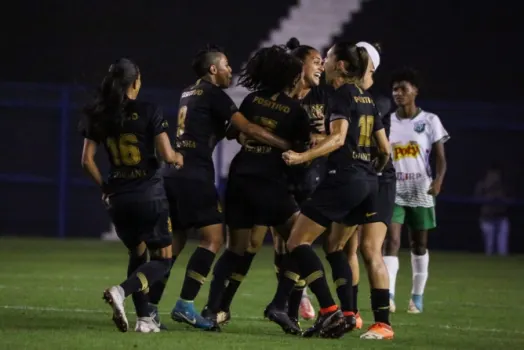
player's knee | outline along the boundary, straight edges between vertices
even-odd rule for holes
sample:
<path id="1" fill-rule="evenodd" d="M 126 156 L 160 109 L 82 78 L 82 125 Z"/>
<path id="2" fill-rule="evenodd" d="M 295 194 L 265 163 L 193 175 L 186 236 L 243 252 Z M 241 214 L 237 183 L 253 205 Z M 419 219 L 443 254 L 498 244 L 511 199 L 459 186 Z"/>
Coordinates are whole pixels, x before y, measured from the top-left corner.
<path id="1" fill-rule="evenodd" d="M 363 239 L 360 248 L 363 260 L 368 264 L 372 262 L 374 260 L 381 260 L 382 258 L 381 245 L 376 242 L 372 239 Z"/>
<path id="2" fill-rule="evenodd" d="M 205 248 L 211 251 L 215 252 L 219 251 L 223 244 L 224 240 L 222 233 L 223 232 L 209 233 L 209 232 L 200 236 L 200 246 Z"/>
<path id="3" fill-rule="evenodd" d="M 390 235 L 386 238 L 385 243 L 385 255 L 388 256 L 395 256 L 397 255 L 400 248 L 400 238 L 395 235 Z"/>
<path id="4" fill-rule="evenodd" d="M 418 255 L 423 255 L 426 253 L 427 249 L 427 245 L 425 241 L 418 241 L 412 240 L 410 245 L 411 251 L 413 254 Z"/>

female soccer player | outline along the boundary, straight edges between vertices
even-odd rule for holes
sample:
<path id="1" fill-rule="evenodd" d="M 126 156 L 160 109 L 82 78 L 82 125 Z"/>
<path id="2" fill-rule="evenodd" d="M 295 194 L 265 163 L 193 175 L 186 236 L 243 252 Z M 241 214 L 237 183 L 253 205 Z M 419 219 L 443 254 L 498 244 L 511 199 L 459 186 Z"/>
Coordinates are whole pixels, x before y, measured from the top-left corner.
<path id="1" fill-rule="evenodd" d="M 286 46 L 291 50 L 290 54 L 302 62 L 302 74 L 292 93 L 292 97 L 298 100 L 309 116 L 310 130 L 314 137 L 325 134 L 324 121 L 324 116 L 327 110 L 328 93 L 324 89 L 318 87 L 323 69 L 323 61 L 319 51 L 309 46 L 301 45 L 296 38 L 291 38 Z M 237 264 L 234 274 L 235 278 L 230 280 L 223 294 L 218 319 L 219 323 L 229 321 L 230 317 L 229 309 L 235 294 L 244 278 L 249 270 L 254 257 L 262 245 L 262 239 L 267 231 L 265 225 L 254 229 L 252 237 L 257 239 L 252 240 L 249 247 L 243 256 L 241 264 Z M 325 161 L 318 159 L 309 167 L 300 166 L 287 173 L 292 177 L 294 199 L 299 204 L 309 196 L 321 180 Z M 304 288 L 305 282 L 300 280 L 289 299 L 288 312 L 290 317 L 298 325 L 298 313 L 300 305 L 302 316 L 307 319 L 313 318 L 315 314 Z M 279 271 L 285 250 L 282 246 L 285 244 L 277 233 L 273 237 L 275 245 L 275 267 Z"/>
<path id="2" fill-rule="evenodd" d="M 436 228 L 435 207 L 435 198 L 440 192 L 447 168 L 444 147 L 444 143 L 450 138 L 437 115 L 423 110 L 415 105 L 419 90 L 419 81 L 417 73 L 412 69 L 401 69 L 393 75 L 391 82 L 392 93 L 397 109 L 391 116 L 391 125 L 390 142 L 392 147 L 393 161 L 396 172 L 396 190 L 395 207 L 388 237 L 386 243 L 384 260 L 388 268 L 390 284 L 390 306 L 392 313 L 396 309 L 394 300 L 396 276 L 399 268 L 398 252 L 400 245 L 401 229 L 403 224 L 408 225 L 410 236 L 411 258 L 413 278 L 413 285 L 408 309 L 408 313 L 419 313 L 423 311 L 423 295 L 428 276 L 429 256 L 427 250 L 428 230 Z M 436 156 L 436 177 L 432 177 L 429 160 L 433 148 Z"/>
<path id="3" fill-rule="evenodd" d="M 174 229 L 181 230 L 196 229 L 201 239 L 199 245 L 189 260 L 183 285 L 179 298 L 170 315 L 175 321 L 186 323 L 194 327 L 209 330 L 218 329 L 217 325 L 199 314 L 194 307 L 194 301 L 211 268 L 216 255 L 223 243 L 223 215 L 215 185 L 215 176 L 212 155 L 216 145 L 225 135 L 230 124 L 252 139 L 276 148 L 289 149 L 289 143 L 275 136 L 261 126 L 247 120 L 231 99 L 223 90 L 231 85 L 232 71 L 226 56 L 219 47 L 209 46 L 196 55 L 192 67 L 199 79 L 183 91 L 180 100 L 176 138 L 176 147 L 184 156 L 185 167 L 178 171 L 170 166 L 163 172 L 166 190 L 170 206 L 170 215 Z"/>
<path id="4" fill-rule="evenodd" d="M 379 118 L 375 119 L 376 113 L 372 97 L 359 86 L 367 70 L 370 58 L 365 48 L 349 43 L 337 43 L 329 51 L 325 63 L 326 79 L 336 90 L 333 97 L 333 104 L 329 119 L 328 136 L 316 146 L 303 153 L 285 152 L 282 157 L 290 165 L 303 163 L 328 154 L 328 175 L 304 205 L 287 242 L 287 247 L 300 272 L 319 301 L 321 309 L 315 325 L 304 333 L 304 336 L 320 335 L 330 337 L 340 337 L 347 331 L 346 322 L 343 314 L 335 303 L 328 288 L 322 265 L 318 257 L 311 248 L 311 243 L 332 224 L 329 240 L 339 243 L 340 249 L 333 252 L 328 260 L 331 266 L 334 279 L 344 278 L 351 281 L 351 272 L 345 255 L 342 250 L 348 238 L 348 228 L 356 213 L 364 220 L 376 214 L 375 199 L 377 192 L 377 184 L 376 173 L 371 162 L 371 136 L 375 136 L 380 156 L 376 166 L 379 171 L 386 165 L 389 155 L 389 144 Z"/>
<path id="5" fill-rule="evenodd" d="M 266 232 L 255 228 L 272 226 L 287 239 L 293 222 L 298 212 L 298 206 L 289 191 L 286 175 L 287 167 L 282 160 L 282 150 L 247 139 L 231 163 L 226 193 L 226 222 L 229 228 L 229 246 L 219 260 L 215 269 L 207 307 L 210 314 L 217 314 L 221 309 L 221 297 L 226 279 L 239 280 L 241 275 L 234 273 L 236 267 L 244 264 L 243 257 L 252 241 L 261 244 Z M 302 147 L 309 142 L 310 137 L 308 116 L 298 101 L 291 97 L 293 89 L 300 78 L 303 62 L 288 54 L 284 48 L 275 46 L 260 49 L 249 61 L 240 75 L 239 84 L 254 92 L 248 95 L 241 104 L 240 111 L 247 119 L 264 127 L 296 147 Z M 299 327 L 289 330 L 299 334 Z M 255 237 L 255 233 L 262 234 Z"/>
<path id="6" fill-rule="evenodd" d="M 158 172 L 159 165 L 155 153 L 155 148 L 165 161 L 178 167 L 183 164 L 183 158 L 173 150 L 166 132 L 168 125 L 159 108 L 150 103 L 136 101 L 141 85 L 141 78 L 138 66 L 128 59 L 120 59 L 111 66 L 101 85 L 93 102 L 85 108 L 87 120 L 84 130 L 84 141 L 82 157 L 82 165 L 86 172 L 100 188 L 118 235 L 129 250 L 130 257 L 127 280 L 104 291 L 103 298 L 113 308 L 113 320 L 119 330 L 125 333 L 128 329 L 128 322 L 124 309 L 124 299 L 133 293 L 138 318 L 135 330 L 139 332 L 158 332 L 159 328 L 154 323 L 148 313 L 147 300 L 142 293 L 150 285 L 161 279 L 170 267 L 172 235 L 168 228 L 168 206 L 162 179 Z M 94 159 L 99 144 L 103 144 L 111 166 L 105 182 Z M 150 250 L 151 259 L 148 263 L 146 248 Z"/>
<path id="7" fill-rule="evenodd" d="M 378 217 L 373 219 L 384 224 L 376 236 L 378 242 L 382 239 L 382 243 L 375 245 L 381 247 L 386 233 L 387 227 L 390 223 L 394 205 L 395 189 L 395 170 L 390 159 L 378 178 L 379 180 L 379 189 L 378 202 L 381 209 L 378 212 Z M 358 231 L 350 238 L 347 244 L 345 250 L 348 256 L 348 260 L 353 274 L 353 302 L 354 312 L 356 316 L 356 329 L 361 329 L 363 325 L 363 321 L 358 310 L 357 300 L 358 298 L 358 285 L 360 280 L 358 254 L 357 256 L 359 245 L 359 236 Z M 391 103 L 389 98 L 379 96 L 374 99 L 376 104 L 378 113 L 381 117 L 387 136 L 389 136 L 390 124 L 390 117 Z M 379 261 L 383 261 L 382 257 L 381 248 L 378 248 Z M 389 288 L 389 281 L 383 288 Z M 382 271 L 387 275 L 387 270 Z M 360 230 L 363 231 L 361 226 Z M 366 260 L 371 261 L 371 259 Z"/>

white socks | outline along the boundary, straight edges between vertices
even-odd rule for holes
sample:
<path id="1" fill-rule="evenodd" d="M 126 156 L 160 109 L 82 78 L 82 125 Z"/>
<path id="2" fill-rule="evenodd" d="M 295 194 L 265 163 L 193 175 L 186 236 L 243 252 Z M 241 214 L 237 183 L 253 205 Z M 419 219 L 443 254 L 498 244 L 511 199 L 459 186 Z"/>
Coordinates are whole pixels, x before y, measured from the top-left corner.
<path id="1" fill-rule="evenodd" d="M 399 262 L 398 257 L 394 256 L 384 256 L 383 259 L 388 271 L 389 279 L 389 291 L 390 295 L 395 295 L 395 291 L 396 279 L 399 268 Z"/>
<path id="2" fill-rule="evenodd" d="M 427 249 L 425 255 L 415 255 L 411 252 L 411 259 L 413 278 L 412 295 L 423 295 L 425 287 L 428 277 L 429 255 Z M 398 259 L 397 262 L 398 265 Z"/>

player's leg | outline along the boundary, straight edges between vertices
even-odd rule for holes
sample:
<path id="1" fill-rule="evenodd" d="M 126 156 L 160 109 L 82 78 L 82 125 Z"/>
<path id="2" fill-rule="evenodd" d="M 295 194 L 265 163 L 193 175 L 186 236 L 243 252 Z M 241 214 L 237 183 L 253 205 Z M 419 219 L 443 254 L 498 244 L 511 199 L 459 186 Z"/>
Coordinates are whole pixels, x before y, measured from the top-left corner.
<path id="1" fill-rule="evenodd" d="M 239 288 L 249 271 L 255 256 L 261 248 L 263 243 L 264 238 L 267 232 L 267 226 L 256 226 L 243 233 L 238 233 L 247 237 L 247 248 L 244 249 L 237 263 L 233 267 L 226 286 L 221 297 L 218 309 L 217 320 L 219 324 L 224 324 L 230 321 L 231 317 L 230 308 L 233 300 Z"/>
<path id="2" fill-rule="evenodd" d="M 210 290 L 206 306 L 202 312 L 202 315 L 207 318 L 216 318 L 218 323 L 218 314 L 221 310 L 221 301 L 227 286 L 231 280 L 239 277 L 234 274 L 236 266 L 242 263 L 242 258 L 249 245 L 250 236 L 253 225 L 253 213 L 246 192 L 247 191 L 245 179 L 234 175 L 229 176 L 225 195 L 227 235 L 228 239 L 226 248 L 215 264 L 213 271 L 213 278 L 210 285 Z"/>
<path id="3" fill-rule="evenodd" d="M 498 255 L 502 256 L 506 256 L 508 253 L 508 242 L 509 238 L 510 226 L 509 220 L 507 217 L 499 218 L 499 222 L 497 234 L 497 249 Z"/>
<path id="4" fill-rule="evenodd" d="M 361 335 L 361 339 L 392 339 L 394 335 L 390 325 L 389 316 L 389 283 L 388 272 L 382 256 L 382 248 L 387 230 L 387 225 L 383 222 L 375 222 L 363 225 L 362 230 L 361 245 L 360 247 L 362 255 L 368 274 L 369 281 L 371 289 L 371 306 L 374 316 L 374 323 L 365 333 Z"/>
<path id="5" fill-rule="evenodd" d="M 423 311 L 423 296 L 428 277 L 429 264 L 428 241 L 428 230 L 432 229 L 436 227 L 436 220 L 434 208 L 427 208 L 417 207 L 415 208 L 408 208 L 406 214 L 406 222 L 409 228 L 410 239 L 412 274 L 412 286 L 411 297 L 408 309 L 408 313 L 419 313 Z"/>
<path id="6" fill-rule="evenodd" d="M 344 249 L 345 252 L 348 258 L 348 262 L 352 272 L 352 287 L 353 291 L 352 295 L 353 299 L 353 312 L 355 313 L 356 321 L 355 329 L 361 329 L 363 325 L 363 321 L 359 312 L 358 305 L 358 290 L 360 278 L 359 264 L 358 257 L 359 237 L 361 230 L 361 226 L 359 226 L 356 231 L 351 237 L 348 241 Z"/>
<path id="7" fill-rule="evenodd" d="M 176 321 L 186 323 L 196 328 L 207 330 L 218 330 L 217 323 L 203 317 L 195 309 L 194 301 L 209 273 L 216 255 L 223 243 L 223 216 L 215 186 L 212 182 L 189 179 L 178 179 L 178 190 L 182 197 L 179 203 L 179 212 L 182 230 L 193 226 L 198 232 L 200 239 L 199 245 L 191 256 L 186 267 L 185 277 L 179 298 L 171 313 L 171 317 Z"/>
<path id="8" fill-rule="evenodd" d="M 326 254 L 326 259 L 329 263 L 332 271 L 332 278 L 336 288 L 336 292 L 340 303 L 340 308 L 346 319 L 346 331 L 352 331 L 356 326 L 356 317 L 353 292 L 353 272 L 348 260 L 348 256 L 344 249 L 352 237 L 356 235 L 357 225 L 351 225 L 332 223 L 330 233 L 326 237 L 324 245 L 324 250 Z"/>
<path id="9" fill-rule="evenodd" d="M 395 205 L 393 211 L 391 223 L 388 228 L 384 246 L 384 256 L 383 258 L 387 268 L 389 277 L 390 305 L 390 311 L 394 313 L 396 309 L 395 301 L 396 279 L 399 268 L 399 263 L 398 254 L 401 242 L 401 233 L 405 218 L 406 215 L 405 208 L 397 205 Z"/>
<path id="10" fill-rule="evenodd" d="M 178 204 L 179 195 L 177 192 L 177 179 L 169 177 L 164 178 L 164 187 L 169 204 L 169 212 L 170 217 L 168 223 L 168 227 L 171 232 L 173 232 L 172 253 L 172 257 L 171 266 L 164 278 L 151 286 L 148 294 L 149 300 L 149 307 L 150 313 L 154 318 L 155 322 L 159 325 L 160 329 L 167 330 L 167 327 L 161 323 L 158 311 L 158 306 L 170 277 L 172 267 L 185 246 L 187 239 L 187 232 L 184 230 L 180 230 L 181 224 L 179 219 Z"/>
<path id="11" fill-rule="evenodd" d="M 134 228 L 134 231 L 122 232 L 122 239 L 130 251 L 134 251 L 137 256 L 143 255 L 145 250 L 143 244 L 144 240 L 148 248 L 157 249 L 156 257 L 141 265 L 120 285 L 111 287 L 104 292 L 104 299 L 113 307 L 113 319 L 119 330 L 125 332 L 128 328 L 128 323 L 124 309 L 124 300 L 129 295 L 147 290 L 149 286 L 161 279 L 170 267 L 170 261 L 172 257 L 171 242 L 172 238 L 167 226 L 168 209 L 167 202 L 163 200 L 144 202 L 125 203 L 122 199 L 115 199 L 111 206 L 113 213 L 113 219 L 118 232 L 120 223 L 128 223 L 127 228 Z M 138 328 L 141 319 L 153 325 L 151 317 L 138 317 L 137 330 L 142 331 Z M 159 243 L 155 247 L 149 247 L 149 239 Z M 152 326 L 151 331 L 159 331 L 159 329 Z"/>

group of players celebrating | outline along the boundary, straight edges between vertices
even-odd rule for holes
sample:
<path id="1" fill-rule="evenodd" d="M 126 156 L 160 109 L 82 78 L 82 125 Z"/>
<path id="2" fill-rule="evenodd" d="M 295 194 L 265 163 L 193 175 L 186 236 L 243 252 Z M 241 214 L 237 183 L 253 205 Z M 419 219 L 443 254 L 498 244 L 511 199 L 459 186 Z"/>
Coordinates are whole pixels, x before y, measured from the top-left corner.
<path id="1" fill-rule="evenodd" d="M 136 99 L 141 86 L 139 66 L 127 59 L 120 59 L 111 66 L 94 99 L 85 109 L 85 122 L 81 124 L 84 140 L 82 163 L 86 171 L 101 189 L 103 198 L 118 235 L 129 251 L 128 279 L 104 291 L 103 298 L 113 309 L 113 321 L 121 332 L 129 329 L 123 301 L 131 294 L 137 315 L 136 331 L 147 333 L 166 328 L 159 320 L 157 309 L 174 263 L 184 247 L 188 230 L 196 229 L 201 241 L 189 260 L 180 296 L 171 313 L 172 319 L 205 330 L 216 330 L 231 320 L 230 305 L 269 229 L 273 233 L 278 286 L 275 295 L 263 314 L 289 334 L 338 338 L 363 324 L 357 306 L 358 278 L 357 251 L 359 247 L 368 273 L 374 322 L 360 337 L 364 339 L 393 339 L 394 333 L 390 324 L 390 277 L 381 251 L 393 215 L 398 179 L 391 158 L 389 131 L 393 118 L 387 105 L 382 109 L 367 91 L 373 84 L 373 75 L 380 63 L 379 48 L 366 42 L 334 44 L 323 59 L 319 51 L 292 38 L 286 47 L 276 45 L 260 49 L 240 72 L 239 84 L 252 91 L 238 108 L 224 91 L 232 82 L 232 71 L 224 51 L 211 45 L 197 54 L 191 65 L 199 80 L 181 93 L 175 138 L 168 136 L 168 124 L 159 107 Z M 217 143 L 225 137 L 236 140 L 243 146 L 231 163 L 225 197 L 225 214 L 222 210 L 216 188 L 212 154 Z M 419 84 L 404 71 L 393 83 L 399 108 L 395 114 L 399 121 L 414 121 L 422 111 L 402 109 L 402 105 L 413 104 Z M 298 311 L 305 286 L 316 295 L 320 308 L 315 325 L 304 331 L 300 328 Z M 200 313 L 195 308 L 194 301 L 222 246 L 224 230 L 228 235 L 227 247 L 215 264 L 207 304 Z M 330 265 L 340 306 L 333 300 L 321 261 L 310 245 L 323 234 L 326 258 Z M 438 131 L 430 124 L 417 122 L 416 134 L 431 133 L 432 138 L 422 151 L 427 151 L 447 135 L 441 125 Z M 103 144 L 109 158 L 110 170 L 106 181 L 102 176 L 94 159 L 98 144 Z M 408 225 L 417 221 L 425 208 L 408 208 L 408 203 L 395 209 L 395 214 L 402 209 Z M 428 196 L 438 195 L 443 175 L 442 168 L 437 176 Z M 409 306 L 422 311 L 422 287 Z M 416 158 L 415 150 L 402 146 L 405 158 Z M 399 142 L 412 141 L 407 130 Z M 420 177 L 404 171 L 407 180 Z M 408 197 L 419 195 L 410 187 Z M 393 153 L 395 163 L 404 160 Z M 425 223 L 417 229 L 433 229 Z M 325 84 L 321 84 L 321 75 L 325 75 Z"/>

